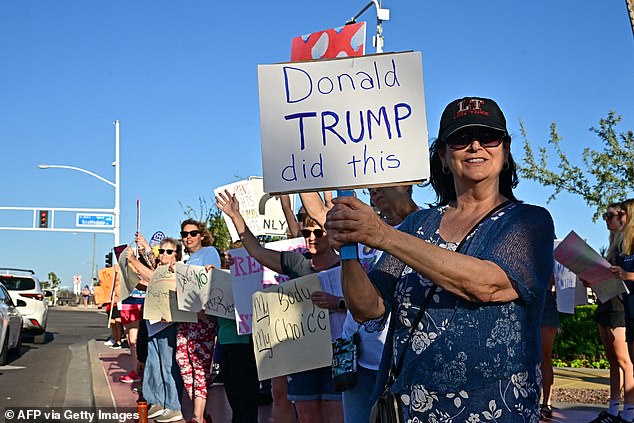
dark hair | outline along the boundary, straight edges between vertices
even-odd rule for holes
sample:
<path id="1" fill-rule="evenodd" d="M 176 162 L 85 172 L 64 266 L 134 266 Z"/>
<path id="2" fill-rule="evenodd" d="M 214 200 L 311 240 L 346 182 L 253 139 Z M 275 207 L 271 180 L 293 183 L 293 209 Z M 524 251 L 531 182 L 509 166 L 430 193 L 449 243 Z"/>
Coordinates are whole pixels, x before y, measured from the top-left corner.
<path id="1" fill-rule="evenodd" d="M 175 239 L 170 237 L 166 237 L 161 240 L 160 244 L 161 248 L 164 244 L 169 243 L 170 243 L 174 245 L 176 249 L 176 261 L 181 261 L 182 257 L 183 247 L 181 242 Z"/>
<path id="2" fill-rule="evenodd" d="M 196 225 L 201 234 L 202 238 L 201 243 L 203 247 L 212 246 L 214 241 L 214 237 L 204 223 L 198 221 L 190 218 L 186 220 L 181 223 L 181 232 L 186 225 Z"/>
<path id="3" fill-rule="evenodd" d="M 455 191 L 454 178 L 452 173 L 446 174 L 443 171 L 443 165 L 440 159 L 440 154 L 444 152 L 446 147 L 446 143 L 439 139 L 435 139 L 430 146 L 430 182 L 437 196 L 437 205 L 446 205 L 455 200 L 457 196 Z M 505 164 L 499 176 L 499 192 L 508 199 L 512 201 L 518 201 L 512 191 L 518 184 L 516 165 L 509 148 L 507 164 Z M 511 141 L 511 136 L 506 136 L 503 141 L 503 145 L 509 145 Z"/>

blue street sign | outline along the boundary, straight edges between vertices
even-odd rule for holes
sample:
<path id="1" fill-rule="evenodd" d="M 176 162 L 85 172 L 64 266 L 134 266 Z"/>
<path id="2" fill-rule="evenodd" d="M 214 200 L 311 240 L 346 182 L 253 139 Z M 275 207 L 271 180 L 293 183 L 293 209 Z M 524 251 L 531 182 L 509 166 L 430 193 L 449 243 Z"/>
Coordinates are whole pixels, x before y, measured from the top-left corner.
<path id="1" fill-rule="evenodd" d="M 109 214 L 76 213 L 76 227 L 91 227 L 110 228 L 114 228 L 114 216 Z"/>

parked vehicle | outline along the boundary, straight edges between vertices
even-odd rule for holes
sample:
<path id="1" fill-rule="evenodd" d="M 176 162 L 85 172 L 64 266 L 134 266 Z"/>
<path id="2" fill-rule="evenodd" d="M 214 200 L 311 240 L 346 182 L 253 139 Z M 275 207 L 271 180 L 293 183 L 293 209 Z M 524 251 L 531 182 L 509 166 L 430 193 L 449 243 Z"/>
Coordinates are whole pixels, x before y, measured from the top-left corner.
<path id="1" fill-rule="evenodd" d="M 22 315 L 24 329 L 35 334 L 43 334 L 46 330 L 48 311 L 48 304 L 45 298 L 45 294 L 41 288 L 39 280 L 33 270 L 8 268 L 0 268 L 0 281 L 7 289 L 15 301 L 15 304 Z"/>
<path id="2" fill-rule="evenodd" d="M 14 354 L 19 355 L 21 351 L 23 324 L 23 319 L 5 286 L 0 283 L 0 365 L 6 364 L 7 354 Z"/>

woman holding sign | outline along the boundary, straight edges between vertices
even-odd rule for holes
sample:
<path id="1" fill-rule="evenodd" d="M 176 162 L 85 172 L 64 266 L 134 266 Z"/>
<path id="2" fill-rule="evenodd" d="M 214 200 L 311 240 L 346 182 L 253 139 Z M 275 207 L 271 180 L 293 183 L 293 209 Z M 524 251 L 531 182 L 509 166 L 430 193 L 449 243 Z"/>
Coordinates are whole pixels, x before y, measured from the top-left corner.
<path id="1" fill-rule="evenodd" d="M 476 421 L 493 420 L 497 422 L 538 421 L 540 388 L 540 323 L 545 291 L 552 273 L 554 228 L 550 214 L 544 208 L 523 204 L 516 200 L 512 190 L 517 181 L 505 119 L 497 104 L 491 99 L 468 97 L 451 102 L 442 114 L 438 138 L 431 147 L 431 181 L 439 202 L 434 208 L 413 212 L 397 230 L 382 222 L 370 207 L 353 197 L 336 198 L 326 224 L 332 245 L 338 248 L 346 243 L 359 242 L 386 252 L 368 275 L 357 260 L 343 260 L 342 286 L 346 302 L 355 319 L 379 329 L 390 312 L 395 316 L 392 320 L 380 369 L 377 394 L 391 393 L 399 403 L 398 411 L 409 421 Z"/>
<path id="2" fill-rule="evenodd" d="M 619 295 L 605 302 L 597 301 L 597 307 L 594 318 L 597 323 L 601 340 L 606 352 L 607 359 L 610 364 L 610 396 L 608 409 L 603 411 L 591 423 L 607 423 L 621 421 L 619 415 L 620 409 L 621 389 L 624 388 L 624 397 L 625 407 L 634 409 L 633 405 L 634 383 L 632 364 L 626 341 L 626 329 L 625 308 L 623 298 Z M 622 250 L 622 244 L 623 230 L 627 216 L 618 202 L 608 205 L 607 210 L 603 215 L 607 228 L 610 232 L 608 249 L 606 255 L 606 259 L 615 266 Z"/>
<path id="3" fill-rule="evenodd" d="M 196 323 L 178 323 L 176 359 L 179 365 L 185 388 L 194 405 L 193 417 L 189 422 L 198 423 L 203 423 L 207 399 L 207 389 L 211 380 L 211 365 L 213 354 L 214 342 L 217 331 L 217 321 L 215 317 L 205 315 L 202 309 Z M 203 266 L 210 265 L 221 268 L 219 253 L 212 245 L 213 237 L 204 223 L 189 219 L 181 223 L 181 236 L 184 244 L 190 256 L 186 264 Z"/>
<path id="4" fill-rule="evenodd" d="M 181 406 L 181 397 L 183 384 L 178 365 L 175 359 L 177 324 L 165 322 L 158 322 L 151 324 L 147 321 L 143 321 L 148 327 L 148 350 L 145 365 L 142 393 L 145 399 L 151 405 L 148 411 L 148 419 L 156 418 L 158 423 L 177 421 L 182 419 Z M 182 259 L 182 245 L 174 239 L 167 237 L 162 240 L 158 249 L 160 265 L 173 265 Z M 135 267 L 145 283 L 149 283 L 154 272 L 154 268 L 147 267 L 131 253 L 128 258 Z M 150 251 L 149 246 L 141 234 L 137 234 L 137 242 L 144 251 Z M 154 258 L 153 253 L 149 262 Z"/>

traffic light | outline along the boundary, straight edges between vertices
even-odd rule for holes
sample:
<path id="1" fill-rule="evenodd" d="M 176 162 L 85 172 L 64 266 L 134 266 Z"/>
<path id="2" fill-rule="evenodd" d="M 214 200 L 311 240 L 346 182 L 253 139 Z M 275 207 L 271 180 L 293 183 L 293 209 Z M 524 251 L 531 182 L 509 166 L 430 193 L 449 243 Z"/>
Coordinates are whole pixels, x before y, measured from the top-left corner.
<path id="1" fill-rule="evenodd" d="M 112 267 L 113 265 L 113 254 L 114 253 L 110 252 L 109 253 L 105 255 L 105 263 L 106 267 Z"/>
<path id="2" fill-rule="evenodd" d="M 42 210 L 40 211 L 39 212 L 39 228 L 48 228 L 48 223 L 49 211 L 47 210 Z"/>

